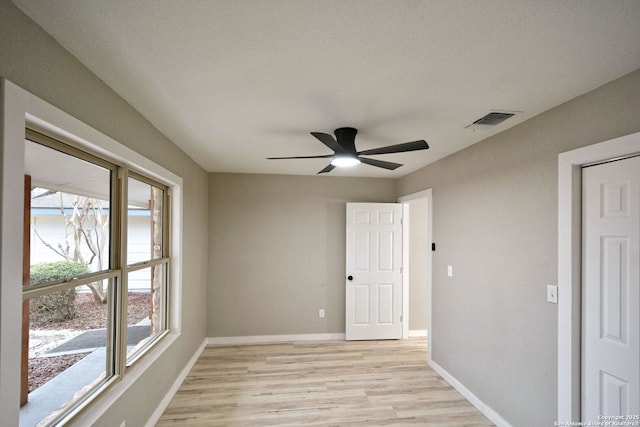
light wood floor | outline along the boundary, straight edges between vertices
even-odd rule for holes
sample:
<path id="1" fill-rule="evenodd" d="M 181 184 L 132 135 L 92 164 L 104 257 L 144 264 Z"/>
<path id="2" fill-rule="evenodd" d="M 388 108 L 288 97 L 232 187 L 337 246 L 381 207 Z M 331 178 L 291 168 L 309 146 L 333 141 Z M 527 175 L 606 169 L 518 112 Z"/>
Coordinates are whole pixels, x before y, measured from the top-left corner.
<path id="1" fill-rule="evenodd" d="M 159 421 L 158 426 L 366 426 L 383 425 L 404 426 L 487 426 L 494 425 L 426 364 L 426 339 L 411 339 L 402 341 L 328 342 L 305 342 L 236 346 L 210 346 L 206 348 Z"/>

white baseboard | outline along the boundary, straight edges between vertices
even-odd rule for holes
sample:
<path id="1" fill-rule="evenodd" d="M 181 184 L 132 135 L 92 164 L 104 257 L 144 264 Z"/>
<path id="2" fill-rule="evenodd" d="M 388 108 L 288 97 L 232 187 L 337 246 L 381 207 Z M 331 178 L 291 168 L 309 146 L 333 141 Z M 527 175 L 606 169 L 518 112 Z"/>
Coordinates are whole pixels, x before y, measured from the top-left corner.
<path id="1" fill-rule="evenodd" d="M 155 426 L 177 392 L 179 388 L 191 370 L 202 353 L 207 344 L 207 339 L 205 338 L 194 354 L 182 370 L 168 391 L 165 396 L 149 419 L 145 425 L 145 427 L 151 427 Z"/>
<path id="2" fill-rule="evenodd" d="M 250 336 L 222 337 L 211 337 L 207 338 L 207 345 L 235 345 L 250 344 L 271 343 L 282 342 L 305 341 L 322 341 L 345 340 L 345 333 L 331 333 L 329 334 L 311 334 L 289 335 L 272 335 Z"/>
<path id="3" fill-rule="evenodd" d="M 424 330 L 409 330 L 409 336 L 410 338 L 417 337 L 426 337 L 428 336 L 428 332 L 425 328 Z"/>
<path id="4" fill-rule="evenodd" d="M 443 368 L 435 362 L 429 359 L 428 364 L 453 387 L 459 392 L 468 400 L 484 415 L 498 427 L 512 427 L 512 425 L 505 420 L 494 410 L 483 402 L 454 377 Z"/>

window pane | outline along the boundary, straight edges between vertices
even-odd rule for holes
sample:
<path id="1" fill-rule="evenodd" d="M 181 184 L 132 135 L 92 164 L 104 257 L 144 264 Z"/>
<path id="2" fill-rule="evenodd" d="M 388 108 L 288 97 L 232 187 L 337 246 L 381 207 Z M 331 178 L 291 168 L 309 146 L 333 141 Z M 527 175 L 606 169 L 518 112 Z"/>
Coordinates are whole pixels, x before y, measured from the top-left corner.
<path id="1" fill-rule="evenodd" d="M 166 280 L 166 264 L 156 266 L 129 273 L 128 278 L 128 285 L 129 289 L 127 307 L 128 316 L 127 341 L 128 348 L 127 355 L 128 361 L 137 355 L 146 346 L 166 329 L 166 302 L 165 298 Z"/>
<path id="2" fill-rule="evenodd" d="M 31 238 L 30 265 L 60 262 L 80 264 L 86 266 L 84 270 L 76 268 L 65 276 L 62 271 L 56 271 L 52 274 L 63 274 L 60 278 L 74 277 L 83 273 L 100 271 L 109 269 L 109 241 L 110 229 L 109 204 L 111 171 L 105 168 L 30 141 L 26 141 L 26 170 L 32 181 L 30 226 Z M 50 279 L 44 275 L 39 278 L 37 283 L 46 283 Z"/>
<path id="3" fill-rule="evenodd" d="M 108 321 L 109 300 L 97 301 L 91 291 L 86 286 L 55 292 L 29 300 L 29 373 L 28 377 L 29 389 L 28 403 L 21 408 L 20 425 L 34 425 L 39 421 L 50 416 L 52 417 L 88 395 L 91 390 L 112 376 L 112 368 L 108 367 L 107 347 L 110 335 Z M 105 294 L 109 295 L 109 281 L 95 285 L 105 288 Z"/>
<path id="4" fill-rule="evenodd" d="M 128 265 L 152 259 L 163 258 L 163 226 L 164 216 L 163 205 L 164 191 L 160 188 L 133 178 L 129 178 L 128 195 L 128 202 L 127 259 Z"/>

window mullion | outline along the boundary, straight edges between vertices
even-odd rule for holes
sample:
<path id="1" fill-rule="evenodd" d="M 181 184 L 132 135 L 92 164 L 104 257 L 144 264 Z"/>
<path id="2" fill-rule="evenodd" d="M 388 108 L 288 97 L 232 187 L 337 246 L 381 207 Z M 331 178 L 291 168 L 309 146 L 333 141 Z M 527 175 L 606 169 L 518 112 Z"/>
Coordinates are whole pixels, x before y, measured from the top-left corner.
<path id="1" fill-rule="evenodd" d="M 114 244 L 112 245 L 114 258 L 115 267 L 120 273 L 119 278 L 114 287 L 114 300 L 112 330 L 115 334 L 113 337 L 114 347 L 111 352 L 114 364 L 115 374 L 122 378 L 126 368 L 126 334 L 127 323 L 126 319 L 127 287 L 127 275 L 124 271 L 127 260 L 127 199 L 128 195 L 127 188 L 128 170 L 125 166 L 118 169 L 117 183 L 112 199 L 117 204 L 113 211 L 116 217 L 117 225 L 114 229 Z"/>
<path id="2" fill-rule="evenodd" d="M 126 266 L 125 269 L 126 273 L 128 273 L 147 268 L 162 264 L 165 264 L 169 262 L 169 258 L 167 257 L 151 260 L 144 261 Z"/>
<path id="3" fill-rule="evenodd" d="M 74 288 L 94 282 L 110 279 L 121 274 L 118 272 L 114 272 L 112 269 L 104 272 L 100 272 L 76 278 L 72 278 L 55 282 L 46 283 L 41 285 L 33 285 L 28 287 L 24 287 L 22 295 L 24 300 L 35 298 L 43 295 Z"/>
<path id="4" fill-rule="evenodd" d="M 172 228 L 171 225 L 172 219 L 170 214 L 172 211 L 172 195 L 171 190 L 167 188 L 165 195 L 163 233 L 163 257 L 170 257 L 171 239 L 171 232 Z"/>

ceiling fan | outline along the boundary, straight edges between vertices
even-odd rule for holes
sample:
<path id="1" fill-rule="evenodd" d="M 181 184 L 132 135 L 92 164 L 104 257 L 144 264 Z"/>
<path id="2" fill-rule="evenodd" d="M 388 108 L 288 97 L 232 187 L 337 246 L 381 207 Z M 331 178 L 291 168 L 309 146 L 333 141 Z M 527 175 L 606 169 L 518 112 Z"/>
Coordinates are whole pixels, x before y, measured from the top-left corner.
<path id="1" fill-rule="evenodd" d="M 331 158 L 331 163 L 324 168 L 318 174 L 330 172 L 336 167 L 351 166 L 362 163 L 390 170 L 394 170 L 403 165 L 402 164 L 363 157 L 361 155 L 373 155 L 397 153 L 428 149 L 429 146 L 426 141 L 420 140 L 388 146 L 368 150 L 356 151 L 355 144 L 355 137 L 357 133 L 357 129 L 348 127 L 344 127 L 334 130 L 335 138 L 330 134 L 318 132 L 311 132 L 311 134 L 329 148 L 334 151 L 334 154 L 307 156 L 283 157 L 272 157 L 266 159 L 301 159 L 324 158 Z"/>

